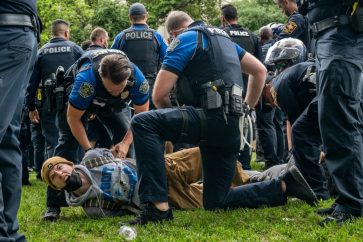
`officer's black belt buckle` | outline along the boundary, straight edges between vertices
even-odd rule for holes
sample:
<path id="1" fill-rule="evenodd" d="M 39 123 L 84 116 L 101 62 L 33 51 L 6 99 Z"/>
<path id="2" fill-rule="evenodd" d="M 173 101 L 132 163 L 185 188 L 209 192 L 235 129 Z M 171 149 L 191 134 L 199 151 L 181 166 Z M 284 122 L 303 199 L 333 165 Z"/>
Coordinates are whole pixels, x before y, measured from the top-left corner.
<path id="1" fill-rule="evenodd" d="M 22 26 L 31 28 L 35 30 L 37 29 L 37 23 L 35 17 L 32 17 L 28 15 L 22 14 L 0 13 L 0 26 Z"/>
<path id="2" fill-rule="evenodd" d="M 336 27 L 338 26 L 345 25 L 349 24 L 349 20 L 348 16 L 342 15 L 338 16 L 336 16 L 325 19 L 316 23 L 312 24 L 311 29 L 313 37 L 315 37 L 320 33 L 330 28 Z"/>

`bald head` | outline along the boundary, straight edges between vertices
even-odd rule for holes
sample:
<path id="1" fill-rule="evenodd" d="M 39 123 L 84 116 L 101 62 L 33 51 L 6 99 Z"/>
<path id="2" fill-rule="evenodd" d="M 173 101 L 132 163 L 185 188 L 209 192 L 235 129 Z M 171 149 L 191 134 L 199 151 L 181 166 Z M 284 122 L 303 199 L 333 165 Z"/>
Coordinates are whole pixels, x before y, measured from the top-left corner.
<path id="1" fill-rule="evenodd" d="M 267 41 L 273 39 L 273 33 L 271 28 L 267 26 L 263 26 L 265 27 L 260 28 L 259 33 L 262 45 L 263 44 Z"/>

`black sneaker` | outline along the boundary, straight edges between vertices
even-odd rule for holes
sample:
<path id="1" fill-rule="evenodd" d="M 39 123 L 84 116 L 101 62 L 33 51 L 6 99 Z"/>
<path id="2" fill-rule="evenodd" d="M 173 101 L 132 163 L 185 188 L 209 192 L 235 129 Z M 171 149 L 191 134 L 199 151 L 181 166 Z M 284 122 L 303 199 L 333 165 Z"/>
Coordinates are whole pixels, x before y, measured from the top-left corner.
<path id="1" fill-rule="evenodd" d="M 151 203 L 147 203 L 147 204 L 143 206 L 143 208 L 141 212 L 135 219 L 128 222 L 129 225 L 144 225 L 148 223 L 148 222 L 161 223 L 164 221 L 168 221 L 173 220 L 173 218 L 172 209 L 170 208 L 166 211 L 162 211 L 158 209 Z"/>
<path id="2" fill-rule="evenodd" d="M 347 221 L 349 221 L 355 217 L 351 214 L 344 213 L 342 212 L 335 211 L 330 215 L 328 216 L 324 219 L 318 223 L 319 225 L 323 227 L 328 224 L 331 223 L 335 222 L 337 225 L 341 226 Z"/>
<path id="3" fill-rule="evenodd" d="M 291 165 L 284 176 L 282 178 L 286 183 L 286 195 L 298 198 L 307 202 L 308 204 L 313 205 L 318 201 L 316 195 L 307 182 L 299 170 L 295 165 Z"/>
<path id="4" fill-rule="evenodd" d="M 335 202 L 333 205 L 332 203 L 332 206 L 327 208 L 317 209 L 316 212 L 318 215 L 323 215 L 321 216 L 328 215 L 329 215 L 333 213 L 336 206 Z"/>
<path id="5" fill-rule="evenodd" d="M 59 218 L 60 212 L 60 208 L 58 207 L 47 207 L 46 211 L 43 217 L 43 220 L 48 221 L 53 221 L 51 222 L 58 220 Z"/>

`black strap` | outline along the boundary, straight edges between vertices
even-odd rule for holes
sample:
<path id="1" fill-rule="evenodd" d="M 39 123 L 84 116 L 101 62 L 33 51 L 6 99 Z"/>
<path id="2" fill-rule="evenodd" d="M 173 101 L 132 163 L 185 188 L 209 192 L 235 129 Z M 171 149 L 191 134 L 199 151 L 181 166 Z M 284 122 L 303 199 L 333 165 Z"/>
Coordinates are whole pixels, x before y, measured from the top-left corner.
<path id="1" fill-rule="evenodd" d="M 179 108 L 180 112 L 181 111 L 183 122 L 182 121 L 181 137 L 179 138 L 183 139 L 187 137 L 189 129 L 188 124 L 189 119 L 188 116 L 186 108 Z"/>
<path id="2" fill-rule="evenodd" d="M 206 136 L 207 130 L 207 121 L 204 109 L 196 109 L 198 115 L 200 119 L 201 128 L 200 139 L 200 144 L 205 144 L 207 141 L 207 134 Z"/>
<path id="3" fill-rule="evenodd" d="M 311 25 L 311 29 L 313 37 L 315 37 L 320 33 L 330 28 L 332 28 L 338 26 L 345 25 L 349 24 L 349 20 L 348 16 L 344 15 L 339 15 L 341 16 L 336 16 L 325 19 L 317 22 Z"/>

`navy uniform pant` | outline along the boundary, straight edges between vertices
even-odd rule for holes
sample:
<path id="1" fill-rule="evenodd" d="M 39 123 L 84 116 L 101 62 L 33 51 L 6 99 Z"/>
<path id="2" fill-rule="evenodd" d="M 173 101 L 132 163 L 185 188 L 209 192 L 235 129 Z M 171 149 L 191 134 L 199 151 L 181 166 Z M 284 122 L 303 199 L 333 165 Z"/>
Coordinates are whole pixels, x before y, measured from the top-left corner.
<path id="1" fill-rule="evenodd" d="M 325 200 L 329 198 L 329 192 L 327 188 L 325 172 L 323 168 L 319 162 L 321 141 L 319 125 L 318 124 L 318 103 L 316 97 L 308 106 L 293 124 L 292 129 L 292 142 L 293 146 L 292 153 L 295 160 L 296 164 L 317 196 L 317 197 Z"/>
<path id="2" fill-rule="evenodd" d="M 358 216 L 363 216 L 363 102 L 363 34 L 358 34 L 354 33 L 349 25 L 344 25 L 325 31 L 322 35 L 317 37 L 316 48 L 319 86 L 318 87 L 319 124 L 321 129 L 321 134 L 324 147 L 326 154 L 325 158 L 328 169 L 337 188 L 338 196 L 336 200 L 337 205 L 336 210 L 352 214 Z"/>
<path id="3" fill-rule="evenodd" d="M 222 111 L 205 111 L 206 119 L 206 133 L 202 132 L 201 119 L 195 108 L 187 107 L 183 109 L 168 109 L 154 110 L 136 115 L 132 120 L 131 125 L 134 137 L 138 175 L 140 184 L 139 193 L 141 203 L 152 202 L 168 202 L 168 193 L 164 154 L 164 144 L 166 140 L 197 144 L 201 141 L 200 150 L 202 158 L 203 176 L 203 202 L 204 208 L 210 210 L 217 209 L 245 207 L 254 208 L 263 205 L 276 206 L 286 203 L 286 198 L 281 189 L 280 180 L 275 180 L 230 188 L 234 174 L 240 143 L 240 137 L 238 125 L 239 117 L 229 116 L 226 124 Z M 187 118 L 183 117 L 182 111 Z"/>
<path id="4" fill-rule="evenodd" d="M 45 139 L 42 133 L 41 124 L 33 124 L 32 122 L 31 127 L 31 139 L 34 150 L 34 159 L 35 171 L 39 174 L 41 173 L 41 169 L 43 164 L 45 160 Z"/>
<path id="5" fill-rule="evenodd" d="M 55 111 L 48 111 L 46 107 L 45 103 L 43 103 L 43 108 L 41 109 L 40 120 L 42 132 L 42 134 L 45 140 L 45 160 L 53 156 L 56 145 L 57 147 L 58 141 L 58 130 L 56 127 L 56 118 L 57 112 Z"/>
<path id="6" fill-rule="evenodd" d="M 276 165 L 281 164 L 283 159 L 283 133 L 280 121 L 282 122 L 282 120 L 278 121 L 279 117 L 281 119 L 281 115 L 275 118 L 276 109 L 260 105 L 256 110 L 256 121 L 258 129 L 258 136 L 260 140 L 262 148 L 264 152 L 264 156 L 266 160 L 266 168 Z"/>
<path id="7" fill-rule="evenodd" d="M 0 105 L 1 115 L 0 122 L 0 241 L 25 241 L 25 237 L 17 233 L 18 228 L 17 213 L 19 207 L 21 195 L 21 153 L 19 147 L 18 135 L 20 128 L 20 120 L 24 98 L 27 83 L 29 80 L 36 57 L 37 45 L 34 32 L 28 28 L 18 27 L 8 27 L 0 26 L 0 33 Z"/>

